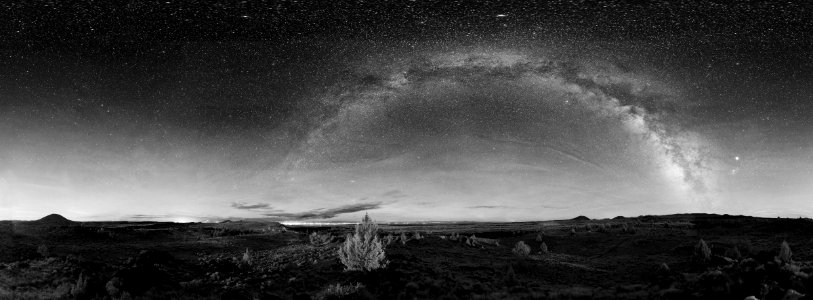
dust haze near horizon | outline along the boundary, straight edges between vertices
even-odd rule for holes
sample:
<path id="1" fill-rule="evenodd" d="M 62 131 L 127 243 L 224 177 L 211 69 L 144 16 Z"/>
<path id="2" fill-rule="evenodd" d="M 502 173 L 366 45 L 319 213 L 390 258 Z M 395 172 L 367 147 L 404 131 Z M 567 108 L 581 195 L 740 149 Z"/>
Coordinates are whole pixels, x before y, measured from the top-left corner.
<path id="1" fill-rule="evenodd" d="M 53 212 L 75 220 L 147 220 L 198 221 L 231 218 L 265 218 L 290 221 L 356 221 L 366 212 L 379 221 L 525 221 L 571 218 L 582 214 L 591 218 L 698 212 L 768 216 L 813 216 L 813 64 L 810 46 L 804 44 L 804 27 L 782 31 L 749 28 L 694 31 L 705 40 L 670 32 L 663 37 L 642 31 L 625 16 L 614 16 L 618 29 L 607 35 L 555 21 L 536 23 L 520 13 L 496 14 L 509 8 L 481 8 L 482 26 L 471 28 L 438 20 L 431 31 L 405 25 L 408 34 L 392 37 L 387 29 L 371 29 L 355 35 L 350 25 L 340 38 L 326 30 L 302 35 L 255 37 L 251 11 L 229 21 L 244 30 L 238 38 L 226 38 L 215 28 L 212 38 L 143 37 L 141 29 L 128 29 L 133 36 L 146 39 L 130 50 L 115 29 L 90 38 L 98 42 L 65 46 L 30 42 L 40 31 L 19 36 L 1 51 L 8 67 L 0 73 L 0 219 L 37 219 Z M 777 27 L 786 10 L 761 13 Z M 811 28 L 811 17 L 794 21 Z M 69 43 L 80 37 L 61 33 Z"/>

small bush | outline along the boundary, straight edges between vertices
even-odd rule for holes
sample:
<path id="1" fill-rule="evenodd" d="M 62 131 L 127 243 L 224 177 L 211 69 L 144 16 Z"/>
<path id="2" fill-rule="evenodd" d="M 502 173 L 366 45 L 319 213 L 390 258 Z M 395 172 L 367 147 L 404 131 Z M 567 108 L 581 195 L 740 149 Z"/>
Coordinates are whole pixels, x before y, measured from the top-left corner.
<path id="1" fill-rule="evenodd" d="M 476 239 L 477 239 L 475 235 L 473 234 L 468 238 L 466 239 L 465 243 L 470 246 L 476 246 Z"/>
<path id="2" fill-rule="evenodd" d="M 343 245 L 339 249 L 338 253 L 341 261 L 344 264 L 347 271 L 359 270 L 368 271 L 378 269 L 386 266 L 384 247 L 378 236 L 379 229 L 377 224 L 373 222 L 366 213 L 361 223 L 356 225 L 354 234 L 348 234 Z"/>
<path id="3" fill-rule="evenodd" d="M 785 241 L 783 241 L 780 246 L 780 250 L 779 255 L 778 257 L 781 262 L 786 263 L 791 263 L 792 256 L 792 252 L 790 248 L 788 243 Z"/>
<path id="4" fill-rule="evenodd" d="M 251 257 L 249 251 L 248 247 L 243 255 L 241 262 L 244 264 L 249 265 L 251 265 L 252 262 Z"/>
<path id="5" fill-rule="evenodd" d="M 420 233 L 421 232 L 416 231 L 413 235 L 413 239 L 418 240 L 422 239 L 422 237 Z"/>
<path id="6" fill-rule="evenodd" d="M 543 241 L 543 237 L 542 233 L 538 233 L 536 237 L 536 241 L 538 242 L 542 242 Z"/>
<path id="7" fill-rule="evenodd" d="M 406 233 L 402 232 L 399 238 L 402 244 L 405 245 L 406 245 L 407 241 L 408 241 L 408 236 L 407 238 Z"/>
<path id="8" fill-rule="evenodd" d="M 621 226 L 621 232 L 627 234 L 635 234 L 636 232 L 634 225 L 628 225 L 627 223 L 623 223 Z"/>
<path id="9" fill-rule="evenodd" d="M 662 274 L 667 274 L 671 272 L 671 270 L 669 266 L 665 262 L 661 264 L 660 264 L 658 268 L 658 272 Z"/>
<path id="10" fill-rule="evenodd" d="M 786 264 L 781 267 L 781 270 L 786 271 L 792 274 L 793 274 L 797 273 L 801 271 L 801 267 L 799 265 L 793 264 Z"/>
<path id="11" fill-rule="evenodd" d="M 324 289 L 317 294 L 315 298 L 318 299 L 339 299 L 358 293 L 360 289 L 365 287 L 360 283 L 344 285 L 338 283 L 334 285 L 329 285 Z"/>
<path id="12" fill-rule="evenodd" d="M 50 256 L 50 252 L 47 246 L 45 245 L 40 245 L 37 249 L 37 253 L 41 255 L 43 257 L 48 257 Z"/>
<path id="13" fill-rule="evenodd" d="M 571 228 L 570 232 L 570 236 L 575 236 L 576 234 L 576 230 L 575 228 Z"/>
<path id="14" fill-rule="evenodd" d="M 119 296 L 121 294 L 122 290 L 122 280 L 118 277 L 114 277 L 106 283 L 105 287 L 109 295 L 114 298 Z"/>
<path id="15" fill-rule="evenodd" d="M 540 246 L 540 253 L 543 254 L 547 254 L 549 251 L 547 246 L 546 243 L 542 242 Z"/>
<path id="16" fill-rule="evenodd" d="M 515 244 L 515 246 L 512 250 L 513 253 L 521 257 L 525 257 L 529 255 L 531 251 L 530 247 L 523 242 L 524 241 L 520 241 Z"/>
<path id="17" fill-rule="evenodd" d="M 317 246 L 321 246 L 329 244 L 334 241 L 334 237 L 329 233 L 320 234 L 316 232 L 314 232 L 309 235 L 309 240 L 312 245 Z"/>
<path id="18" fill-rule="evenodd" d="M 391 244 L 395 241 L 395 237 L 391 234 L 388 234 L 384 239 L 386 245 L 390 245 Z"/>
<path id="19" fill-rule="evenodd" d="M 517 284 L 517 278 L 514 270 L 512 265 L 510 263 L 506 272 L 504 280 L 505 280 L 505 284 L 508 286 L 513 286 Z"/>
<path id="20" fill-rule="evenodd" d="M 741 253 L 736 245 L 735 247 L 727 250 L 726 252 L 726 256 L 733 259 L 738 260 L 740 260 L 742 257 Z"/>
<path id="21" fill-rule="evenodd" d="M 70 292 L 74 297 L 81 298 L 87 295 L 88 293 L 88 278 L 83 271 L 78 278 L 76 283 L 72 287 Z"/>
<path id="22" fill-rule="evenodd" d="M 702 263 L 706 263 L 710 261 L 711 257 L 711 251 L 704 240 L 701 239 L 695 247 L 694 250 L 694 257 L 695 261 Z"/>

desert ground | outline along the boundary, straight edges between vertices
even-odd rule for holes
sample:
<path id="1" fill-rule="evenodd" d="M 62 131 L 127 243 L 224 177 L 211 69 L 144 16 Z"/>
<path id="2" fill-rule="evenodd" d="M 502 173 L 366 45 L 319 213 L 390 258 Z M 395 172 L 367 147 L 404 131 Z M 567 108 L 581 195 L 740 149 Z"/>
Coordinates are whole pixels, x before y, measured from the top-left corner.
<path id="1" fill-rule="evenodd" d="M 747 299 L 804 299 L 813 289 L 813 222 L 809 219 L 765 218 L 701 214 L 676 215 L 627 217 L 596 220 L 583 217 L 567 220 L 513 223 L 380 224 L 380 239 L 385 246 L 386 266 L 373 271 L 346 271 L 337 254 L 346 234 L 354 231 L 352 226 L 317 227 L 309 226 L 285 226 L 275 222 L 233 221 L 214 223 L 110 222 L 74 222 L 54 214 L 37 221 L 0 221 L 0 298 L 9 299 L 439 299 Z M 528 247 L 516 246 L 521 241 Z"/>

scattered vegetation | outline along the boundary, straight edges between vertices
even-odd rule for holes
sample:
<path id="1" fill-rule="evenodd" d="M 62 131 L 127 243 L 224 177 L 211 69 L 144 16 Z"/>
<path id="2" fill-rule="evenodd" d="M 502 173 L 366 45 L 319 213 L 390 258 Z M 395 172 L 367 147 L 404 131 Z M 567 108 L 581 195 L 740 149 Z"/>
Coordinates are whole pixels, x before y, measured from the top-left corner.
<path id="1" fill-rule="evenodd" d="M 399 238 L 402 244 L 402 245 L 406 245 L 407 241 L 408 241 L 408 237 L 407 237 L 405 232 L 402 232 Z"/>
<path id="2" fill-rule="evenodd" d="M 384 247 L 378 236 L 379 227 L 366 213 L 361 223 L 356 225 L 354 234 L 348 234 L 343 245 L 339 249 L 338 254 L 347 271 L 352 271 L 356 270 L 369 271 L 384 267 L 386 266 Z"/>
<path id="3" fill-rule="evenodd" d="M 525 257 L 529 255 L 531 251 L 530 247 L 523 242 L 524 241 L 521 241 L 517 242 L 512 250 L 512 252 L 516 255 L 521 257 Z"/>
<path id="4" fill-rule="evenodd" d="M 317 246 L 321 246 L 329 244 L 333 242 L 334 238 L 330 233 L 320 233 L 314 232 L 309 235 L 309 240 L 311 245 Z"/>
<path id="5" fill-rule="evenodd" d="M 635 234 L 636 232 L 635 226 L 633 225 L 628 225 L 627 223 L 623 223 L 621 227 L 621 232 L 627 234 Z"/>
<path id="6" fill-rule="evenodd" d="M 358 293 L 365 286 L 360 283 L 344 285 L 337 283 L 328 286 L 317 294 L 315 298 L 327 300 L 328 299 L 342 299 L 353 295 Z"/>
<path id="7" fill-rule="evenodd" d="M 107 231 L 115 231 L 121 249 L 150 249 L 139 254 L 107 248 L 104 261 L 94 261 L 97 243 L 114 242 L 98 234 L 79 235 L 67 227 L 57 227 L 65 233 L 45 244 L 52 252 L 46 260 L 38 253 L 44 242 L 42 236 L 19 237 L 21 241 L 16 248 L 0 247 L 0 299 L 253 299 L 537 299 L 742 299 L 746 298 L 768 300 L 791 299 L 813 292 L 813 270 L 808 243 L 813 222 L 787 219 L 777 220 L 747 219 L 729 224 L 713 221 L 695 223 L 702 215 L 680 221 L 680 217 L 656 219 L 651 229 L 644 222 L 637 236 L 618 236 L 620 230 L 638 221 L 632 218 L 621 221 L 593 221 L 589 228 L 594 233 L 583 233 L 585 222 L 574 225 L 580 236 L 568 239 L 573 223 L 559 223 L 542 233 L 536 224 L 456 225 L 381 226 L 377 234 L 382 245 L 412 238 L 416 231 L 425 237 L 432 227 L 441 239 L 425 238 L 414 247 L 385 247 L 387 270 L 369 273 L 345 273 L 346 267 L 338 256 L 346 241 L 335 232 L 344 228 L 320 229 L 313 235 L 314 227 L 294 226 L 287 233 L 280 230 L 231 238 L 210 238 L 211 231 L 226 226 L 249 230 L 267 227 L 248 223 L 152 225 L 142 223 L 106 225 Z M 699 238 L 686 240 L 696 235 L 722 238 L 704 242 L 710 257 L 703 265 L 694 264 L 693 250 L 703 253 Z M 792 229 L 795 254 L 773 236 Z M 333 231 L 331 246 L 313 247 L 309 236 L 322 236 Z M 603 222 L 611 234 L 596 234 Z M 96 231 L 95 224 L 87 224 L 81 233 Z M 500 238 L 517 244 L 496 247 Z M 523 250 L 521 245 L 531 246 L 526 258 Z M 197 239 L 178 239 L 192 233 Z M 69 258 L 68 254 L 81 255 L 81 259 Z M 349 227 L 349 241 L 356 231 Z M 449 265 L 463 266 L 459 268 L 444 268 Z"/>

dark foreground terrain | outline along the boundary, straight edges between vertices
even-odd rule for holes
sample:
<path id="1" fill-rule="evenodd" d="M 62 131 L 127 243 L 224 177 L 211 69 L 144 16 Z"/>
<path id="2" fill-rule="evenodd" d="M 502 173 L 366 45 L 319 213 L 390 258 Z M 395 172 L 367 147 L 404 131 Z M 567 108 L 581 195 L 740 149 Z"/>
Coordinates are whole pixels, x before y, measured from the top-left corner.
<path id="1" fill-rule="evenodd" d="M 758 299 L 805 299 L 813 290 L 813 221 L 806 219 L 770 219 L 734 216 L 693 214 L 597 220 L 581 219 L 541 222 L 408 225 L 381 225 L 388 266 L 371 272 L 345 272 L 336 251 L 350 227 L 288 227 L 272 222 L 238 222 L 185 224 L 142 222 L 72 222 L 55 214 L 32 222 L 0 221 L 0 299 L 100 299 L 179 298 L 198 299 L 540 299 L 744 299 L 750 295 Z M 530 254 L 512 250 L 520 240 L 530 247 Z M 787 241 L 793 256 L 780 255 L 780 243 Z M 702 238 L 711 252 L 706 256 L 696 247 Z M 550 252 L 541 252 L 543 242 Z"/>

